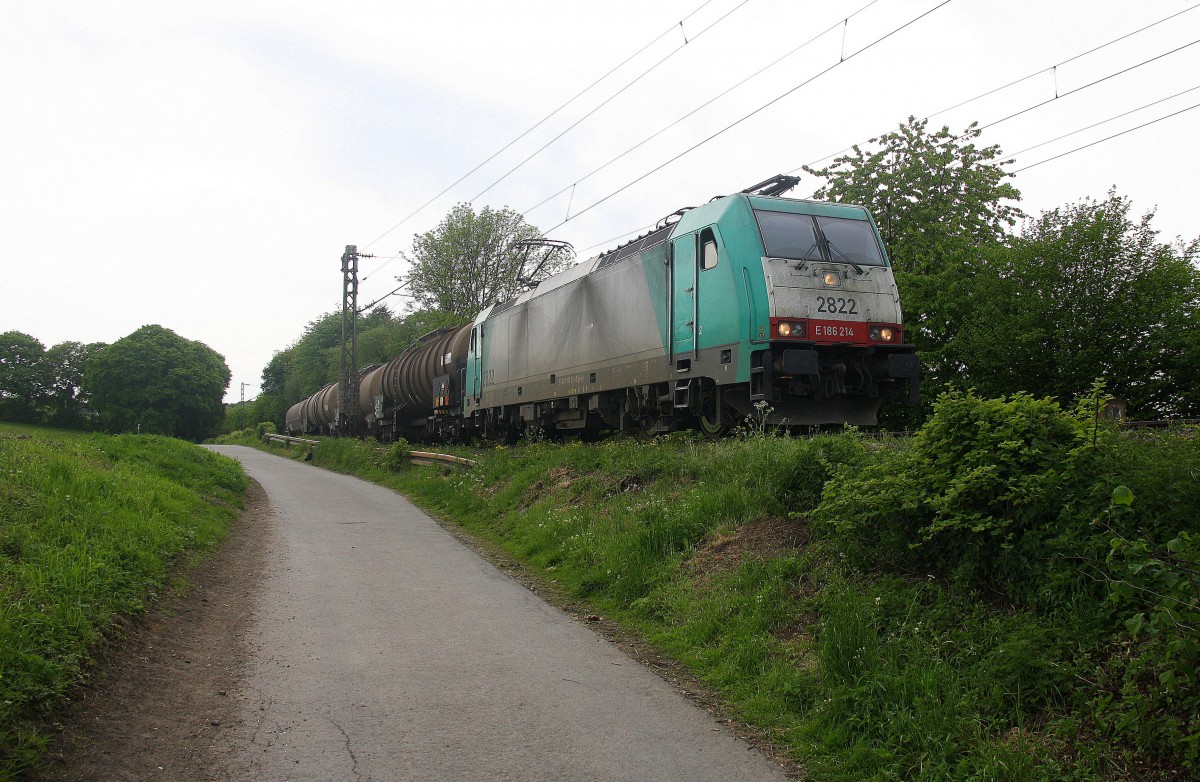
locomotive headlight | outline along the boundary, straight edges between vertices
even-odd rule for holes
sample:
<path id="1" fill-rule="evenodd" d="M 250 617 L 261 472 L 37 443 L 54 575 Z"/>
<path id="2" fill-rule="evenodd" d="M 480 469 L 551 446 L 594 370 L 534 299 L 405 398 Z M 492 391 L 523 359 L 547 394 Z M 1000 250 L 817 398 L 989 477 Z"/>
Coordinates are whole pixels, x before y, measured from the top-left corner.
<path id="1" fill-rule="evenodd" d="M 780 321 L 772 324 L 773 332 L 776 336 L 782 338 L 803 339 L 806 335 L 806 321 Z"/>
<path id="2" fill-rule="evenodd" d="M 826 286 L 835 287 L 841 285 L 841 279 L 839 274 L 835 272 L 828 272 L 824 274 L 824 285 Z"/>
<path id="3" fill-rule="evenodd" d="M 896 336 L 895 331 L 892 327 L 882 326 L 884 327 L 876 326 L 871 328 L 871 340 L 877 342 L 893 342 Z"/>

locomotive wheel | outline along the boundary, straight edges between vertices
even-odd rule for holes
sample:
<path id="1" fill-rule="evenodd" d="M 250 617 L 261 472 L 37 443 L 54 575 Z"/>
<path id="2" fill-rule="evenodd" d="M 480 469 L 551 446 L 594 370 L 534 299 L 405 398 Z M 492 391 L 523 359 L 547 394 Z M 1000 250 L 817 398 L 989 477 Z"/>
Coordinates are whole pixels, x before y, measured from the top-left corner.
<path id="1" fill-rule="evenodd" d="M 658 415 L 645 414 L 637 420 L 637 428 L 635 433 L 638 439 L 642 439 L 646 440 L 651 439 L 662 433 L 656 430 L 658 423 Z"/>
<path id="2" fill-rule="evenodd" d="M 711 415 L 703 413 L 698 416 L 698 427 L 705 436 L 715 440 L 729 433 L 730 427 L 728 411 L 723 411 L 726 413 L 721 421 L 716 420 L 715 412 Z"/>
<path id="3" fill-rule="evenodd" d="M 713 439 L 720 438 L 729 432 L 736 417 L 732 409 L 723 403 L 720 388 L 714 388 L 709 392 L 704 394 L 701 400 L 701 411 L 697 416 L 697 423 L 698 427 L 706 437 Z"/>

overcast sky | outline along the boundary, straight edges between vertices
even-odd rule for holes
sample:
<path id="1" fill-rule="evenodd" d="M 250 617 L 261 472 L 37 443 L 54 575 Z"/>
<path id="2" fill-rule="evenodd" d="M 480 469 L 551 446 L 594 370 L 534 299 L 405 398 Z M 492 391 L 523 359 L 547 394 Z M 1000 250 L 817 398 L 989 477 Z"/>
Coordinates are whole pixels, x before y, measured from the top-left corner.
<path id="1" fill-rule="evenodd" d="M 974 120 L 984 126 L 982 140 L 1016 156 L 1011 172 L 1179 111 L 1184 113 L 1015 174 L 1025 211 L 1032 214 L 1118 189 L 1140 213 L 1154 208 L 1164 240 L 1199 235 L 1198 198 L 1200 99 L 1200 4 L 1193 0 L 956 0 L 714 0 L 523 0 L 344 2 L 93 2 L 7 2 L 0 31 L 0 331 L 23 330 L 49 346 L 65 340 L 113 342 L 146 324 L 158 323 L 221 352 L 234 374 L 227 400 L 256 396 L 266 362 L 301 336 L 306 323 L 341 306 L 340 254 L 348 243 L 381 257 L 363 261 L 362 304 L 390 292 L 406 265 L 392 258 L 460 201 L 521 210 L 530 222 L 551 233 L 589 257 L 671 212 L 808 164 L 893 128 L 911 114 L 958 131 Z M 812 42 L 591 177 L 592 171 L 815 37 Z M 543 119 L 543 123 L 400 226 L 396 224 Z M 547 115 L 638 51 L 628 63 L 548 120 Z M 1175 18 L 1084 57 L 1076 56 L 1174 14 Z M 1026 76 L 1033 78 L 942 114 L 945 109 Z M 808 197 L 821 183 L 806 175 L 793 196 Z M 667 162 L 760 108 L 757 113 L 672 162 Z M 1060 140 L 1053 139 L 1127 112 L 1133 113 Z"/>

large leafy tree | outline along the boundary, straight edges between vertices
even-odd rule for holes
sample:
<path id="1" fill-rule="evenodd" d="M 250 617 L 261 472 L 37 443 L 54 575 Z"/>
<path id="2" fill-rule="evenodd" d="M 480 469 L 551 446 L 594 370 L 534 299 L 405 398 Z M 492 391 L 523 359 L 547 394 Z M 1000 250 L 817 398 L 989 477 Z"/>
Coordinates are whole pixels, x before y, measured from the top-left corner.
<path id="1" fill-rule="evenodd" d="M 40 419 L 50 381 L 45 358 L 45 347 L 40 341 L 29 335 L 18 331 L 9 331 L 0 334 L 0 419 L 20 421 L 35 421 Z"/>
<path id="2" fill-rule="evenodd" d="M 1017 205 L 1021 194 L 1010 182 L 999 146 L 979 146 L 980 131 L 974 123 L 961 133 L 952 133 L 947 126 L 930 132 L 926 121 L 910 118 L 895 131 L 871 140 L 866 150 L 858 146 L 823 169 L 805 169 L 827 181 L 814 194 L 814 198 L 864 205 L 872 212 L 891 257 L 904 306 L 907 339 L 919 347 L 928 384 L 936 391 L 961 371 L 944 352 L 965 317 L 971 280 L 990 248 L 1004 244 L 1021 213 Z"/>
<path id="3" fill-rule="evenodd" d="M 83 388 L 83 380 L 87 364 L 91 357 L 106 346 L 102 343 L 86 344 L 74 341 L 66 341 L 53 346 L 46 351 L 45 358 L 48 384 L 46 397 L 49 407 L 48 421 L 54 425 L 72 427 L 83 425 L 86 419 L 86 395 Z"/>
<path id="4" fill-rule="evenodd" d="M 414 236 L 411 254 L 404 257 L 413 265 L 405 277 L 409 290 L 420 307 L 448 313 L 464 321 L 470 319 L 487 306 L 506 300 L 530 285 L 569 265 L 573 259 L 567 254 L 547 249 L 529 248 L 519 243 L 540 236 L 537 228 L 527 223 L 520 214 L 507 208 L 496 210 L 486 207 L 477 213 L 470 204 L 459 204 L 431 231 Z"/>
<path id="5" fill-rule="evenodd" d="M 1200 414 L 1200 344 L 1196 336 L 1200 306 L 1200 273 L 1194 264 L 1200 255 L 1200 240 L 1174 246 L 1160 241 L 1151 225 L 1153 211 L 1135 220 L 1128 200 L 1111 190 L 1104 201 L 1090 199 L 1049 211 L 1027 224 L 1012 248 L 992 253 L 975 279 L 970 312 L 949 350 L 966 367 L 966 378 L 981 391 L 996 395 L 1022 390 L 1067 401 L 1086 393 L 1094 380 L 1103 378 L 1109 391 L 1126 399 L 1135 418 Z"/>
<path id="6" fill-rule="evenodd" d="M 223 357 L 201 342 L 189 340 L 162 326 L 148 325 L 104 348 L 91 357 L 85 371 L 84 386 L 104 428 L 116 432 L 136 431 L 163 434 L 199 441 L 218 432 L 224 413 L 222 400 L 231 376 Z"/>

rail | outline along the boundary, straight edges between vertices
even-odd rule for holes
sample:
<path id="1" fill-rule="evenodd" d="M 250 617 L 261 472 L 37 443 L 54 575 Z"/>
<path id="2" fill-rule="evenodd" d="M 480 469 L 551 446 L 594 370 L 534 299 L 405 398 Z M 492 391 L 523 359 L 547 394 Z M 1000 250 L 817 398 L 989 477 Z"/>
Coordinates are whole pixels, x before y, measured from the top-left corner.
<path id="1" fill-rule="evenodd" d="M 428 464 L 443 463 L 469 467 L 473 467 L 477 464 L 474 460 L 456 456 L 431 452 L 411 451 L 409 454 L 411 463 L 416 464 Z"/>
<path id="2" fill-rule="evenodd" d="M 320 441 L 316 440 L 294 437 L 284 435 L 267 433 L 263 437 L 270 441 L 284 443 L 286 447 L 295 444 L 302 444 L 312 446 L 318 445 Z"/>

